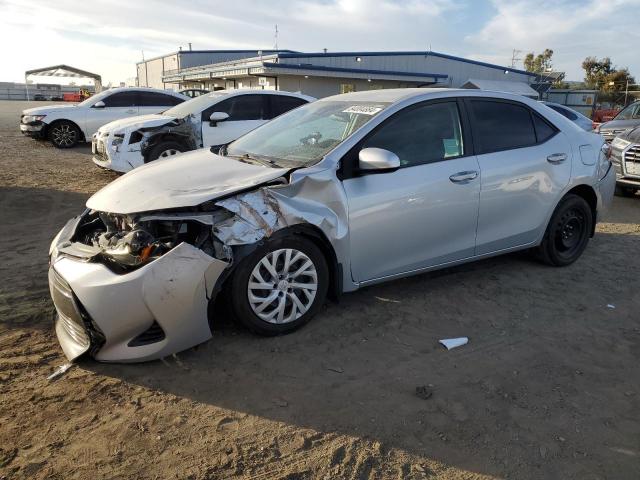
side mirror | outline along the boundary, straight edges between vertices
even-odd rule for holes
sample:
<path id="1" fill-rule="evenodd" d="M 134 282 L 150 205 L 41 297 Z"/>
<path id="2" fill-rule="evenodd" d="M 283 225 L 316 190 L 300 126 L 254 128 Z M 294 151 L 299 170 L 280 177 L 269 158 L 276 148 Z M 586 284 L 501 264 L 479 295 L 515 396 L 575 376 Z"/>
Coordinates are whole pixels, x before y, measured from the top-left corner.
<path id="1" fill-rule="evenodd" d="M 106 105 L 105 104 L 103 101 L 97 101 L 93 106 L 93 108 L 105 108 Z"/>
<path id="2" fill-rule="evenodd" d="M 227 120 L 229 117 L 228 113 L 223 112 L 213 112 L 210 116 L 209 121 L 210 119 L 210 126 L 214 127 L 217 126 L 217 123 L 220 122 Z"/>
<path id="3" fill-rule="evenodd" d="M 400 168 L 400 159 L 396 154 L 387 150 L 378 148 L 365 148 L 359 152 L 359 170 L 364 171 L 368 171 L 372 173 L 381 173 L 391 171 Z"/>

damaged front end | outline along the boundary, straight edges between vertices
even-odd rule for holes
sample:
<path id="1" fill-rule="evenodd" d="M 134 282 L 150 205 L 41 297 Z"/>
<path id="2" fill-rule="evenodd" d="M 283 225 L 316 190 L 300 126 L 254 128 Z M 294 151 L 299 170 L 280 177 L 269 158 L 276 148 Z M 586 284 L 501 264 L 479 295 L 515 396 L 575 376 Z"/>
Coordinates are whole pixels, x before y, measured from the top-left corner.
<path id="1" fill-rule="evenodd" d="M 230 214 L 221 209 L 217 212 L 178 214 L 173 213 L 122 215 L 87 210 L 82 216 L 69 222 L 56 238 L 51 248 L 50 289 L 57 311 L 56 332 L 66 356 L 72 360 L 87 352 L 100 361 L 141 361 L 159 358 L 193 346 L 211 338 L 207 310 L 216 284 L 231 261 L 231 251 L 212 235 L 212 222 L 226 219 Z"/>

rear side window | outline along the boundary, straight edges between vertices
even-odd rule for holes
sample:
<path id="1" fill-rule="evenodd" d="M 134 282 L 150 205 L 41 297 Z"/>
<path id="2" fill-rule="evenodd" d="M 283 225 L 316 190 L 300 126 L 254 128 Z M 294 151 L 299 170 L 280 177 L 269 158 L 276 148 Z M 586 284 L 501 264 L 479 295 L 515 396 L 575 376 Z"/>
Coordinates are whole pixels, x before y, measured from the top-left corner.
<path id="1" fill-rule="evenodd" d="M 456 102 L 441 102 L 443 103 L 428 104 L 417 107 L 410 107 L 397 113 L 378 128 L 361 145 L 362 149 L 372 147 L 386 149 L 396 154 L 400 158 L 401 166 L 410 166 L 434 162 L 463 155 L 463 149 L 460 120 Z"/>
<path id="2" fill-rule="evenodd" d="M 474 140 L 479 154 L 531 146 L 537 143 L 535 130 L 529 108 L 512 103 L 484 100 L 471 100 L 470 103 L 474 121 Z"/>
<path id="3" fill-rule="evenodd" d="M 295 97 L 280 95 L 274 95 L 269 97 L 271 107 L 270 112 L 269 119 L 274 118 L 293 109 L 298 107 L 308 102 L 307 101 L 299 98 Z"/>
<path id="4" fill-rule="evenodd" d="M 208 118 L 214 112 L 223 112 L 229 115 L 228 121 L 261 120 L 265 117 L 265 99 L 266 95 L 240 95 L 225 100 L 211 107 L 205 111 L 203 117 Z"/>
<path id="5" fill-rule="evenodd" d="M 104 101 L 105 107 L 129 107 L 138 106 L 138 91 L 125 91 L 123 92 L 118 92 L 108 96 L 102 100 Z"/>
<path id="6" fill-rule="evenodd" d="M 538 113 L 532 112 L 535 128 L 537 140 L 538 143 L 542 143 L 545 142 L 556 134 L 557 130 L 553 127 L 545 120 Z"/>
<path id="7" fill-rule="evenodd" d="M 144 107 L 163 106 L 174 106 L 180 103 L 182 103 L 182 99 L 168 95 L 156 92 L 139 92 L 139 105 Z"/>
<path id="8" fill-rule="evenodd" d="M 564 108 L 553 105 L 551 105 L 547 104 L 550 108 L 554 110 L 570 120 L 572 120 L 573 121 L 577 119 L 577 115 L 569 110 Z"/>

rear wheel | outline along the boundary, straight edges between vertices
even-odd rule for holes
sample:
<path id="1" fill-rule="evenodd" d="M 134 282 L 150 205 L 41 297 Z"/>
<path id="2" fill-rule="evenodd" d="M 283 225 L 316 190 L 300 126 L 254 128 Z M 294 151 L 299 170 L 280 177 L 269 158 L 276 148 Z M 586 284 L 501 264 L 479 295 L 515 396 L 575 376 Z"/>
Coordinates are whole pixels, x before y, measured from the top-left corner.
<path id="1" fill-rule="evenodd" d="M 307 323 L 317 312 L 324 302 L 328 288 L 329 275 L 327 263 L 320 249 L 312 242 L 302 237 L 287 236 L 267 241 L 241 262 L 235 272 L 231 282 L 231 306 L 236 317 L 248 328 L 256 333 L 269 336 L 288 333 Z"/>
<path id="2" fill-rule="evenodd" d="M 625 187 L 620 185 L 616 185 L 615 190 L 615 195 L 620 196 L 627 197 L 631 197 L 635 195 L 636 190 L 633 188 Z"/>
<path id="3" fill-rule="evenodd" d="M 53 123 L 48 130 L 48 138 L 56 148 L 70 148 L 76 145 L 80 139 L 80 132 L 77 126 L 72 122 L 63 120 Z"/>
<path id="4" fill-rule="evenodd" d="M 587 245 L 593 224 L 593 214 L 589 205 L 582 197 L 572 194 L 568 194 L 561 200 L 553 214 L 538 252 L 541 260 L 550 265 L 557 266 L 565 266 L 574 262 L 580 257 Z"/>
<path id="5" fill-rule="evenodd" d="M 185 147 L 181 144 L 177 142 L 173 141 L 165 141 L 167 142 L 162 142 L 153 147 L 147 156 L 147 162 L 149 162 L 158 159 L 162 159 L 170 157 L 176 155 L 185 151 Z"/>

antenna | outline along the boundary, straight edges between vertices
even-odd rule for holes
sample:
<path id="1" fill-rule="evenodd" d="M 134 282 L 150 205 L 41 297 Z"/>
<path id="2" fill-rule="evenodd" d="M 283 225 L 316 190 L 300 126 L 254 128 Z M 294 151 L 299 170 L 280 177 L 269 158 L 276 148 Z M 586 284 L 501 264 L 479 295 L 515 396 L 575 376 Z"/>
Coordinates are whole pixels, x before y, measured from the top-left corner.
<path id="1" fill-rule="evenodd" d="M 274 36 L 275 42 L 275 48 L 274 48 L 277 52 L 278 48 L 278 33 L 279 33 L 278 29 L 278 25 L 276 23 L 275 28 L 275 32 Z"/>
<path id="2" fill-rule="evenodd" d="M 145 59 L 144 54 L 144 50 L 140 51 L 142 52 L 142 60 L 144 63 Z"/>
<path id="3" fill-rule="evenodd" d="M 516 66 L 516 62 L 521 61 L 519 60 L 523 60 L 517 56 L 523 52 L 521 50 L 513 49 L 512 54 L 511 64 L 511 68 L 515 68 Z"/>

